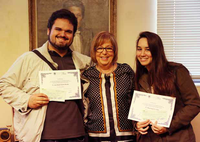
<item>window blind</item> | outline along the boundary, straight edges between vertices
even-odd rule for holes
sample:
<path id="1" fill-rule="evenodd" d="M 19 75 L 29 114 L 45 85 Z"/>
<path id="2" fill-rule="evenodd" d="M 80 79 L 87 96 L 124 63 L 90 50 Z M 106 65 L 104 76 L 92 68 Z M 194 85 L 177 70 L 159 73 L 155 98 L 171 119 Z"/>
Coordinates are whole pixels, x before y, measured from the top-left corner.
<path id="1" fill-rule="evenodd" d="M 166 55 L 168 60 L 181 63 L 188 68 L 193 79 L 200 79 L 200 0 L 158 0 L 157 3 L 157 32 L 158 34 L 162 39 L 164 46 Z"/>

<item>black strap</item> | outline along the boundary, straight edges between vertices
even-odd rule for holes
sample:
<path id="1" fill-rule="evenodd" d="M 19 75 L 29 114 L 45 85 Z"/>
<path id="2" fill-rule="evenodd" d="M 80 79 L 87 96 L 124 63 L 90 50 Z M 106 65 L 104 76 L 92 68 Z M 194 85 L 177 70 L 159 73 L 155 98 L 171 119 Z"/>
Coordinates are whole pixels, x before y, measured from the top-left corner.
<path id="1" fill-rule="evenodd" d="M 33 52 L 37 55 L 44 61 L 53 69 L 51 70 L 57 70 L 44 56 L 37 50 L 33 50 Z M 84 112 L 83 103 L 81 100 L 75 100 L 75 102 L 76 102 L 79 109 L 82 115 L 83 116 L 84 116 Z"/>
<path id="2" fill-rule="evenodd" d="M 52 70 L 57 70 L 44 56 L 37 50 L 33 50 L 33 52 L 37 55 L 50 66 Z"/>

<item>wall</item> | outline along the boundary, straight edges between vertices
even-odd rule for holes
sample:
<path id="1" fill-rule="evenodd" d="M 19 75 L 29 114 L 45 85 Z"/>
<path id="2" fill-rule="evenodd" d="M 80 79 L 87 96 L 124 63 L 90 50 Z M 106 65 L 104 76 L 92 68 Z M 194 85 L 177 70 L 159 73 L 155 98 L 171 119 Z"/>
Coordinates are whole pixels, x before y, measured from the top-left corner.
<path id="1" fill-rule="evenodd" d="M 26 0 L 0 0 L 0 15 L 1 19 L 0 26 L 0 62 L 1 69 L 0 72 L 0 76 L 2 76 L 8 69 L 16 59 L 19 56 L 23 53 L 29 50 L 29 42 L 28 15 L 28 1 Z M 5 103 L 0 96 L 0 128 L 2 127 L 6 127 L 6 125 L 12 125 L 12 115 L 10 106 Z"/>
<path id="2" fill-rule="evenodd" d="M 200 128 L 199 130 L 200 126 L 200 114 L 198 114 L 196 118 L 195 116 L 195 118 L 192 122 L 192 126 L 193 126 L 196 138 L 196 141 L 199 142 L 200 142 L 200 134 L 199 136 L 200 132 Z M 197 89 L 199 93 L 200 96 L 200 86 L 198 86 Z"/>
<path id="3" fill-rule="evenodd" d="M 125 62 L 129 64 L 133 67 L 134 63 L 135 55 L 135 43 L 138 35 L 141 31 L 148 30 L 155 32 L 156 30 L 156 9 L 155 5 L 157 0 L 117 0 L 118 4 L 117 11 L 117 39 L 119 46 L 119 62 Z M 28 31 L 29 33 L 28 24 L 28 0 L 0 0 L 0 15 L 1 19 L 0 26 L 0 64 L 1 68 L 0 73 L 0 77 L 4 74 L 16 59 L 19 56 L 23 53 L 29 50 L 29 36 Z M 12 124 L 12 115 L 10 106 L 5 103 L 0 96 L 0 128 L 5 127 Z M 200 114 L 192 122 L 195 130 L 197 141 L 200 141 L 200 136 L 196 134 L 200 133 L 198 129 L 200 126 Z M 198 90 L 200 93 L 200 86 Z"/>
<path id="4" fill-rule="evenodd" d="M 141 31 L 149 31 L 156 32 L 156 0 L 127 0 L 123 1 L 119 0 L 117 2 L 118 7 L 117 8 L 117 38 L 119 49 L 119 62 L 125 62 L 132 66 L 133 67 L 135 59 L 135 47 L 136 41 L 138 36 Z"/>

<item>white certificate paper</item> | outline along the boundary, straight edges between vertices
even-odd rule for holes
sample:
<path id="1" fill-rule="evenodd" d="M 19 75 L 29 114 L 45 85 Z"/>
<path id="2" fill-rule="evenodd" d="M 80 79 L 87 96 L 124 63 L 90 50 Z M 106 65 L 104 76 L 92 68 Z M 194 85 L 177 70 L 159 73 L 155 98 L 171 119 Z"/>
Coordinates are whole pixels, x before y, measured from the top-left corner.
<path id="1" fill-rule="evenodd" d="M 130 108 L 129 112 L 128 119 L 136 121 L 143 121 L 148 119 L 155 123 L 155 121 L 159 122 L 157 124 L 161 126 L 163 126 L 169 128 L 173 114 L 175 105 L 175 97 L 166 96 L 154 94 L 147 93 L 138 91 L 134 91 L 134 92 Z"/>
<path id="2" fill-rule="evenodd" d="M 70 100 L 81 99 L 81 92 L 80 75 L 80 71 L 78 70 L 57 70 L 53 71 L 41 71 L 39 72 L 40 88 L 40 93 L 44 93 L 45 94 L 49 97 L 50 101 L 58 101 L 63 102 L 66 100 Z"/>

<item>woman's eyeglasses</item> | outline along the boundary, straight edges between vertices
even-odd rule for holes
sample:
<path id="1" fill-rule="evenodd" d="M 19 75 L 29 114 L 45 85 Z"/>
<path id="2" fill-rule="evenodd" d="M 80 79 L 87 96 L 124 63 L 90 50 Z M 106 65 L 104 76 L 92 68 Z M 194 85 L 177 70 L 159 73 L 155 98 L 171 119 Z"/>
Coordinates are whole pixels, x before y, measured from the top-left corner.
<path id="1" fill-rule="evenodd" d="M 111 47 L 104 47 L 106 48 L 102 47 L 98 47 L 96 50 L 96 52 L 101 53 L 104 51 L 105 48 L 106 52 L 112 52 L 113 50 L 113 48 Z"/>

